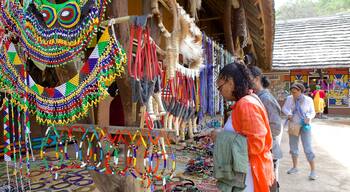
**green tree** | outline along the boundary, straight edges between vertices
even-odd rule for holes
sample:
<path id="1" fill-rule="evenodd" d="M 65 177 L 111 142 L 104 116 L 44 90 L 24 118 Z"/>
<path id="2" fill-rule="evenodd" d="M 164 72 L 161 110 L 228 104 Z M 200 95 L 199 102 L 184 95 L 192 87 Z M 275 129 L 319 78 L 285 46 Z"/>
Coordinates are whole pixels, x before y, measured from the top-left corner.
<path id="1" fill-rule="evenodd" d="M 276 11 L 276 16 L 278 20 L 292 19 L 301 18 L 313 17 L 330 15 L 342 12 L 350 12 L 350 0 L 291 0 L 286 4 L 282 6 L 278 9 Z"/>
<path id="2" fill-rule="evenodd" d="M 319 14 L 326 14 L 324 15 L 333 14 L 339 12 L 346 12 L 350 11 L 350 0 L 319 0 L 318 4 L 318 10 Z"/>

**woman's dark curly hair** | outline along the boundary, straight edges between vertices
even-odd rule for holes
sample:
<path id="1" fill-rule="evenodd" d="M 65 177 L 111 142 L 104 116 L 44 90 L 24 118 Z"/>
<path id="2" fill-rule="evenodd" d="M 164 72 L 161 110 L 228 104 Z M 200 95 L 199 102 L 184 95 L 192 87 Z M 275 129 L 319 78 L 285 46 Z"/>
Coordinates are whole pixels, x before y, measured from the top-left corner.
<path id="1" fill-rule="evenodd" d="M 242 63 L 235 61 L 236 62 L 227 65 L 222 68 L 219 74 L 219 75 L 218 79 L 227 80 L 232 79 L 234 83 L 235 87 L 233 93 L 232 92 L 233 95 L 237 101 L 239 100 L 243 97 L 249 94 L 249 89 L 252 89 L 252 85 L 253 85 L 252 81 L 252 77 L 250 71 L 247 67 L 247 66 Z"/>

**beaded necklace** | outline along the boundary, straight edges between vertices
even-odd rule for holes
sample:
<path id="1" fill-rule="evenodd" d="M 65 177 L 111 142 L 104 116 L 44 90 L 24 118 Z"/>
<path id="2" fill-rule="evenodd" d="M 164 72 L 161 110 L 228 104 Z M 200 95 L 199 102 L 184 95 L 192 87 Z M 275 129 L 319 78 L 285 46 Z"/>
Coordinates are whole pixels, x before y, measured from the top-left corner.
<path id="1" fill-rule="evenodd" d="M 8 41 L 5 45 L 5 53 L 6 63 L 0 69 L 5 72 L 6 76 L 16 87 L 20 92 L 28 91 L 29 110 L 36 115 L 37 121 L 42 124 L 57 125 L 68 124 L 77 120 L 85 116 L 91 106 L 95 105 L 108 94 L 106 82 L 110 82 L 122 73 L 124 69 L 122 64 L 126 62 L 126 56 L 124 51 L 116 41 L 110 35 L 108 27 L 102 35 L 98 43 L 78 74 L 66 83 L 54 88 L 47 88 L 35 83 L 32 77 L 28 74 L 28 85 L 25 84 L 25 80 L 22 74 L 25 70 L 24 65 L 13 44 Z"/>
<path id="2" fill-rule="evenodd" d="M 20 42 L 28 55 L 38 66 L 51 67 L 58 67 L 74 60 L 77 56 L 82 57 L 85 50 L 91 43 L 98 29 L 100 22 L 104 16 L 107 0 L 89 0 L 83 6 L 71 1 L 63 4 L 52 4 L 45 1 L 40 5 L 30 4 L 28 8 L 24 9 L 18 1 L 9 2 L 9 9 L 4 6 L 0 6 L 1 14 L 0 21 L 12 31 L 13 31 L 20 37 Z M 57 12 L 60 14 L 58 17 Z"/>

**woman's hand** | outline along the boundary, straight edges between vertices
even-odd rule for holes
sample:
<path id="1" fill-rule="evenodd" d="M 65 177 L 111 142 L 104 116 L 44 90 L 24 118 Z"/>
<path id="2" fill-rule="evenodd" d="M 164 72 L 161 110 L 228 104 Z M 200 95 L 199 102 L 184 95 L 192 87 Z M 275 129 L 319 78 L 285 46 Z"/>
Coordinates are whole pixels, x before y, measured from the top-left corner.
<path id="1" fill-rule="evenodd" d="M 212 130 L 210 135 L 213 142 L 215 143 L 216 138 L 218 133 L 222 131 L 221 127 L 220 129 L 216 129 Z"/>
<path id="2" fill-rule="evenodd" d="M 212 142 L 215 142 L 217 134 L 218 133 L 214 130 L 212 130 L 210 135 L 212 140 L 214 141 Z"/>

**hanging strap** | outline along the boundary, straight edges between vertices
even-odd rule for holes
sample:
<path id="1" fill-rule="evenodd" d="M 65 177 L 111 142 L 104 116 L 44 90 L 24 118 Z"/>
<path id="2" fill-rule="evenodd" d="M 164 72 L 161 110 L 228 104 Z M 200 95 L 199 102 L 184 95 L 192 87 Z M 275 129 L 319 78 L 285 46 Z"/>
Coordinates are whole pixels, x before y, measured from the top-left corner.
<path id="1" fill-rule="evenodd" d="M 152 80 L 154 79 L 153 70 L 152 56 L 151 51 L 150 36 L 150 32 L 148 27 L 146 27 L 145 34 L 145 45 L 144 47 L 146 55 L 146 60 L 145 62 L 147 74 L 147 78 L 148 80 Z"/>
<path id="2" fill-rule="evenodd" d="M 128 60 L 128 72 L 130 77 L 134 77 L 135 74 L 133 74 L 132 69 L 132 68 L 131 64 L 133 59 L 132 55 L 133 49 L 133 43 L 134 37 L 135 25 L 130 25 L 130 30 L 129 45 Z"/>
<path id="3" fill-rule="evenodd" d="M 154 126 L 154 124 L 148 112 L 146 111 L 145 110 L 144 117 L 145 121 L 147 126 L 149 130 L 153 130 Z"/>
<path id="4" fill-rule="evenodd" d="M 152 58 L 155 72 L 154 70 L 154 74 L 156 75 L 161 75 L 161 67 L 158 60 L 157 53 L 156 44 L 154 41 L 152 44 Z"/>
<path id="5" fill-rule="evenodd" d="M 134 71 L 135 79 L 140 79 L 141 74 L 142 60 L 141 56 L 142 52 L 142 32 L 143 30 L 141 26 L 137 26 L 137 31 L 136 29 L 137 37 L 137 48 L 135 61 L 134 66 Z"/>

